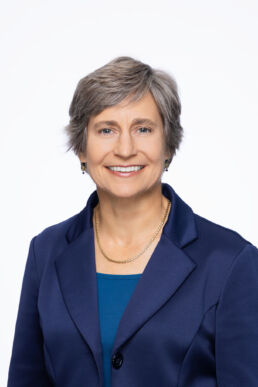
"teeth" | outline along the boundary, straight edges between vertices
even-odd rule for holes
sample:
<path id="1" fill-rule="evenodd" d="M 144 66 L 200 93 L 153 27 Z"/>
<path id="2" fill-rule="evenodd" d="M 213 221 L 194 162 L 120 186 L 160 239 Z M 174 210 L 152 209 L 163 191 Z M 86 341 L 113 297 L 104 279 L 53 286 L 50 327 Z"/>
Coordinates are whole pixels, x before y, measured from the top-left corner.
<path id="1" fill-rule="evenodd" d="M 135 166 L 131 167 L 107 167 L 110 169 L 114 171 L 125 172 L 137 171 L 143 168 L 143 166 Z"/>

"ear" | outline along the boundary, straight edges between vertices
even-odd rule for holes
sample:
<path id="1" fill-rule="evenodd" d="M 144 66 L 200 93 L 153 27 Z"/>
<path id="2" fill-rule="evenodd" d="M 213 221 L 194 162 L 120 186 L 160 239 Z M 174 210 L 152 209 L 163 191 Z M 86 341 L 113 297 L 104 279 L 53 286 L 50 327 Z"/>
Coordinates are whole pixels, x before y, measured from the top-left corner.
<path id="1" fill-rule="evenodd" d="M 168 159 L 168 160 L 172 159 L 171 153 L 170 152 L 166 152 L 165 155 L 165 160 Z"/>
<path id="2" fill-rule="evenodd" d="M 87 161 L 85 153 L 81 153 L 81 151 L 78 155 L 80 162 L 86 162 Z"/>
<path id="3" fill-rule="evenodd" d="M 165 159 L 169 159 L 170 160 L 170 164 L 171 163 L 175 154 L 175 151 L 171 150 L 168 149 L 165 153 L 165 157 L 166 155 Z"/>

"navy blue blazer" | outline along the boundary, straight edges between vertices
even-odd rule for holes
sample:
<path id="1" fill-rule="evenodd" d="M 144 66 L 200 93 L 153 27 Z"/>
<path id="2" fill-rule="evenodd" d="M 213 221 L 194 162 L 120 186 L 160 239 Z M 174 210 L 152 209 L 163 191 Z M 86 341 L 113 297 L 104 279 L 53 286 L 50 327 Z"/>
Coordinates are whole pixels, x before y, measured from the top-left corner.
<path id="1" fill-rule="evenodd" d="M 160 239 L 132 295 L 120 322 L 114 343 L 111 361 L 111 386 L 117 387 L 258 387 L 258 249 L 236 232 L 208 220 L 196 214 L 177 194 L 169 184 L 162 182 L 162 193 L 173 202 L 171 210 Z M 23 280 L 9 369 L 8 387 L 103 387 L 102 352 L 98 316 L 96 270 L 94 252 L 94 239 L 92 212 L 98 201 L 97 191 L 93 191 L 81 212 L 62 222 L 45 229 L 31 239 Z"/>

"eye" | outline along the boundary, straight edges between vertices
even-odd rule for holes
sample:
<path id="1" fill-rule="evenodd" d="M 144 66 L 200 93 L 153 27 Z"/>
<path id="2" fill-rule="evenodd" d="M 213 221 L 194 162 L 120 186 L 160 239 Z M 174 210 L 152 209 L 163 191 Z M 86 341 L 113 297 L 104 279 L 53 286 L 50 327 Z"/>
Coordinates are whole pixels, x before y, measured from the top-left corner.
<path id="1" fill-rule="evenodd" d="M 139 130 L 143 130 L 141 129 L 146 130 L 146 131 L 141 131 L 141 133 L 148 133 L 146 132 L 147 130 L 149 132 L 153 131 L 149 128 L 145 127 L 141 127 L 137 129 Z"/>
<path id="2" fill-rule="evenodd" d="M 112 130 L 108 128 L 104 128 L 102 129 L 101 129 L 97 132 L 102 133 L 105 135 L 109 134 L 111 132 L 107 132 Z"/>

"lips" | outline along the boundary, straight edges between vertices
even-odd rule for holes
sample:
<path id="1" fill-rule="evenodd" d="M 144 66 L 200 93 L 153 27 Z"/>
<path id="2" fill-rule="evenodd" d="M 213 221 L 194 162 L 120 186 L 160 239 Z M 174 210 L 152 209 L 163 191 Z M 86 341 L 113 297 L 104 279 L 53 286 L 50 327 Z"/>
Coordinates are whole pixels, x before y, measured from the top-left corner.
<path id="1" fill-rule="evenodd" d="M 144 165 L 136 164 L 132 165 L 110 165 L 106 166 L 107 168 L 112 167 L 119 167 L 126 168 L 133 167 L 137 167 L 141 166 L 139 167 L 144 167 Z"/>
<path id="2" fill-rule="evenodd" d="M 115 165 L 117 166 L 107 166 L 105 167 L 109 169 L 110 170 L 111 170 L 119 172 L 125 172 L 123 173 L 135 171 L 145 168 L 144 167 L 143 165 L 137 165 L 125 166 L 127 167 L 123 166 L 119 166 Z"/>
<path id="3" fill-rule="evenodd" d="M 109 172 L 111 173 L 115 176 L 122 177 L 126 178 L 127 177 L 135 176 L 141 173 L 143 170 L 145 166 L 142 166 L 142 168 L 136 170 L 128 171 L 124 171 L 114 170 L 110 168 L 106 167 Z"/>

